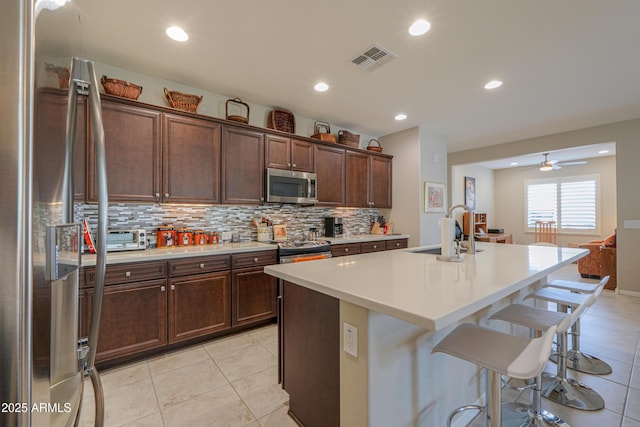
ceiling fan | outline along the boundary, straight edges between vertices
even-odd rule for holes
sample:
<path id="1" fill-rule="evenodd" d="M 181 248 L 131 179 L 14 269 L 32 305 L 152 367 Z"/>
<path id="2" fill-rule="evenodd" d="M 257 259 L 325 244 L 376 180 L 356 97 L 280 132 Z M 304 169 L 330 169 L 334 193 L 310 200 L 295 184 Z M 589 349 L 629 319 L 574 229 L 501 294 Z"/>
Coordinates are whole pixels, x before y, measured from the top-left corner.
<path id="1" fill-rule="evenodd" d="M 562 169 L 563 166 L 569 166 L 585 164 L 588 162 L 584 161 L 560 162 L 556 160 L 549 160 L 548 157 L 549 153 L 544 153 L 544 160 L 540 164 L 539 170 L 544 172 L 554 170 Z"/>

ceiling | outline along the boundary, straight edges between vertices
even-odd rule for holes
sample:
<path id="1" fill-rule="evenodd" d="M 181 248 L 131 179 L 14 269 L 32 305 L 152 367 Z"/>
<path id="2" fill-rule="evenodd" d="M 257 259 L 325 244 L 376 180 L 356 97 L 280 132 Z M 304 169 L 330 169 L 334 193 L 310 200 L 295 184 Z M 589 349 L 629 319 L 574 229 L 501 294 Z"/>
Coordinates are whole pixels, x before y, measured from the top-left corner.
<path id="1" fill-rule="evenodd" d="M 564 162 L 581 161 L 589 162 L 589 159 L 608 156 L 616 156 L 616 146 L 615 142 L 603 143 L 565 149 L 542 152 L 536 152 L 530 154 L 476 163 L 474 165 L 483 167 L 494 170 L 532 166 L 539 167 L 544 158 L 544 154 L 548 152 L 548 161 L 557 161 L 560 165 Z"/>
<path id="2" fill-rule="evenodd" d="M 451 152 L 640 117 L 640 24 L 640 0 L 540 0 L 534 1 L 490 0 L 482 1 L 406 0 L 242 1 L 108 0 L 74 0 L 64 8 L 71 19 L 48 27 L 48 34 L 38 40 L 45 41 L 50 51 L 65 54 L 73 47 L 73 54 L 265 106 L 280 106 L 304 117 L 325 121 L 362 133 L 381 136 L 417 126 L 426 126 L 446 137 Z M 375 71 L 361 70 L 350 61 L 375 43 L 396 54 L 397 58 Z M 171 25 L 180 25 L 191 35 L 188 41 L 180 44 L 165 37 L 164 29 Z M 422 37 L 408 35 L 408 26 L 419 17 L 431 21 L 431 30 Z M 68 42 L 69 27 L 80 22 L 80 39 Z M 489 92 L 482 86 L 491 79 L 504 80 L 504 86 Z M 321 80 L 331 85 L 327 92 L 315 93 L 312 85 Z M 409 117 L 403 121 L 393 120 L 400 111 Z"/>

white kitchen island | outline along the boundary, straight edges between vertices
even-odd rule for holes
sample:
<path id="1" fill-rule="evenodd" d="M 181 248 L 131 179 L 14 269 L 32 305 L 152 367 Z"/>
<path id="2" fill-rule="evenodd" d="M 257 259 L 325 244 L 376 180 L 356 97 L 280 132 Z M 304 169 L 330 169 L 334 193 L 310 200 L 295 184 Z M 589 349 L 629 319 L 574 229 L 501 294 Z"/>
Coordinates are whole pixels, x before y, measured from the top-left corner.
<path id="1" fill-rule="evenodd" d="M 474 255 L 465 255 L 463 262 L 451 263 L 437 260 L 435 255 L 417 252 L 426 248 L 414 248 L 336 258 L 318 261 L 265 267 L 265 272 L 280 278 L 286 287 L 303 289 L 339 306 L 339 321 L 335 312 L 327 311 L 326 323 L 337 337 L 329 356 L 339 358 L 339 372 L 320 372 L 323 376 L 339 375 L 339 417 L 341 426 L 443 426 L 449 412 L 457 406 L 474 402 L 484 393 L 485 382 L 474 365 L 442 354 L 431 355 L 431 348 L 460 322 L 488 323 L 485 318 L 505 305 L 522 297 L 533 288 L 543 284 L 550 273 L 586 255 L 588 251 L 584 249 L 478 243 L 476 248 L 484 250 Z M 358 329 L 358 357 L 344 353 L 343 328 L 345 322 Z M 286 342 L 285 348 L 313 346 L 317 333 L 327 333 L 321 327 L 296 335 L 296 342 Z M 302 310 L 297 307 L 297 314 L 312 316 L 314 303 Z M 311 373 L 315 370 L 310 356 L 307 367 L 304 360 L 297 362 Z M 282 303 L 283 313 L 287 313 L 288 300 L 285 286 Z M 490 326 L 510 331 L 506 325 L 494 322 Z M 295 414 L 296 397 L 291 396 L 291 411 Z M 284 322 L 296 322 L 295 314 L 291 314 Z M 322 391 L 301 389 L 316 396 Z M 324 315 L 317 311 L 316 317 Z"/>

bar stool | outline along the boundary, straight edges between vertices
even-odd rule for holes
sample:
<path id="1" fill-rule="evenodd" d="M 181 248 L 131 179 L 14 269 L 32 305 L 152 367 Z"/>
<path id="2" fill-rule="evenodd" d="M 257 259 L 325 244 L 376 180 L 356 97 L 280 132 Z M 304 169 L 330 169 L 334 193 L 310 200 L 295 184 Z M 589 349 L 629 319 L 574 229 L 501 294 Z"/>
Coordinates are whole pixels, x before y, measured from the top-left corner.
<path id="1" fill-rule="evenodd" d="M 542 395 L 547 398 L 560 404 L 582 410 L 599 410 L 604 408 L 604 399 L 595 391 L 589 387 L 567 376 L 567 356 L 568 350 L 567 339 L 568 331 L 557 334 L 558 357 L 557 370 L 555 375 L 547 373 L 542 373 Z M 577 313 L 576 318 L 583 314 L 585 310 L 593 304 L 605 286 L 601 285 L 593 294 L 579 294 L 551 287 L 543 287 L 533 292 L 525 297 L 556 303 L 562 312 L 568 308 Z"/>
<path id="2" fill-rule="evenodd" d="M 544 368 L 556 329 L 553 325 L 539 338 L 531 339 L 507 334 L 474 324 L 462 324 L 452 331 L 435 346 L 431 353 L 442 352 L 470 362 L 488 370 L 489 374 L 486 406 L 469 405 L 458 408 L 449 415 L 446 426 L 451 426 L 451 422 L 456 415 L 468 409 L 476 409 L 487 414 L 487 426 L 495 427 L 502 425 L 501 403 L 501 375 L 505 375 L 519 379 L 527 379 L 537 377 Z"/>
<path id="3" fill-rule="evenodd" d="M 611 366 L 602 360 L 590 354 L 583 353 L 580 348 L 580 334 L 581 330 L 580 323 L 580 318 L 573 324 L 571 331 L 571 348 L 568 352 L 567 357 L 567 367 L 573 370 L 586 373 L 598 375 L 603 375 L 610 374 L 612 370 Z M 597 284 L 563 280 L 555 280 L 548 283 L 547 286 L 566 290 L 577 293 L 590 294 L 596 292 L 599 287 L 605 287 L 610 277 L 606 276 Z M 550 358 L 554 363 L 557 363 L 557 354 L 552 354 Z"/>
<path id="4" fill-rule="evenodd" d="M 545 331 L 552 327 L 556 327 L 556 334 L 563 334 L 580 314 L 577 310 L 571 313 L 556 312 L 517 303 L 514 303 L 493 314 L 489 319 L 494 320 L 500 320 L 519 325 L 529 328 L 532 337 L 539 337 Z M 520 427 L 538 427 L 559 426 L 570 427 L 567 423 L 549 411 L 542 409 L 541 398 L 541 392 L 542 380 L 540 372 L 531 385 L 524 388 L 531 388 L 532 396 L 529 405 L 515 403 L 503 404 L 503 420 L 508 421 L 506 425 L 512 425 Z"/>

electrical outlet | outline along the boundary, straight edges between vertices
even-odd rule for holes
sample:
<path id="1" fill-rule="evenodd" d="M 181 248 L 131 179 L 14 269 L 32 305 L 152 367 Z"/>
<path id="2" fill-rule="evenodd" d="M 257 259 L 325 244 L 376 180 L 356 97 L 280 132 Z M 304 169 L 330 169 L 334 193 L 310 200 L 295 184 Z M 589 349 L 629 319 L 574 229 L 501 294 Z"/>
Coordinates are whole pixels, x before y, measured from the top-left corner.
<path id="1" fill-rule="evenodd" d="M 224 241 L 230 241 L 232 238 L 232 232 L 230 231 L 223 231 L 221 234 L 221 239 Z"/>
<path id="2" fill-rule="evenodd" d="M 343 336 L 344 344 L 344 351 L 349 354 L 357 358 L 358 356 L 358 329 L 354 326 L 344 322 L 343 324 L 344 338 Z"/>

